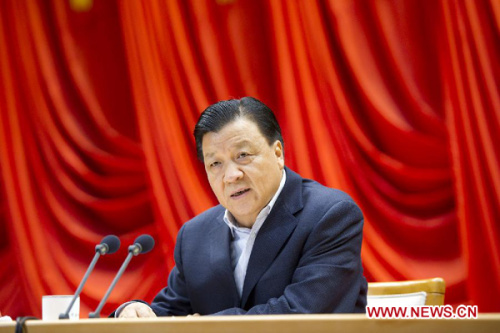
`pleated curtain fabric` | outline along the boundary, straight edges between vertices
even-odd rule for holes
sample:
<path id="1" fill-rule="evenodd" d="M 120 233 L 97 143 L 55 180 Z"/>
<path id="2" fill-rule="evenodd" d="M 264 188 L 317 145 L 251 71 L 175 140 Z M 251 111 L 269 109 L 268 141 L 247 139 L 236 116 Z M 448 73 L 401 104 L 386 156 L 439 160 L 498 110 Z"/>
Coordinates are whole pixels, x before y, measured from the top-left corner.
<path id="1" fill-rule="evenodd" d="M 95 309 L 126 254 L 126 246 L 142 233 L 151 233 L 159 244 L 151 253 L 132 262 L 103 310 L 104 316 L 125 300 L 140 298 L 149 301 L 164 286 L 173 263 L 173 252 L 177 231 L 184 222 L 217 203 L 205 177 L 204 167 L 196 158 L 193 128 L 202 109 L 219 100 L 254 95 L 274 110 L 284 133 L 286 165 L 302 175 L 350 193 L 365 213 L 363 261 L 368 281 L 387 281 L 443 276 L 447 285 L 446 304 L 477 304 L 480 312 L 500 311 L 500 149 L 499 39 L 500 2 L 463 0 L 422 1 L 284 0 L 210 0 L 90 1 L 90 8 L 80 11 L 70 7 L 71 1 L 0 0 L 0 311 L 12 316 L 41 315 L 41 295 L 74 293 L 92 257 L 95 245 L 105 234 L 119 234 L 123 245 L 118 254 L 102 257 L 81 295 L 81 317 Z"/>

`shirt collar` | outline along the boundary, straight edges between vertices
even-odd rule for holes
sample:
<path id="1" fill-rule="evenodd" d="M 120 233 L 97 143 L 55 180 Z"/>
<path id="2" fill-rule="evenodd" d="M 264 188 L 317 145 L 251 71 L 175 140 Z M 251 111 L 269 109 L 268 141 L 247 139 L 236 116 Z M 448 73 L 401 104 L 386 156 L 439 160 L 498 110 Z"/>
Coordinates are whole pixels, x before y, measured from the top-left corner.
<path id="1" fill-rule="evenodd" d="M 264 220 L 270 213 L 277 199 L 282 191 L 286 181 L 286 173 L 284 169 L 282 172 L 282 176 L 279 187 L 272 199 L 270 201 L 259 213 L 256 220 Z M 232 233 L 234 233 L 234 228 L 240 228 L 233 216 L 230 212 L 226 209 L 223 217 L 224 221 L 229 227 Z"/>

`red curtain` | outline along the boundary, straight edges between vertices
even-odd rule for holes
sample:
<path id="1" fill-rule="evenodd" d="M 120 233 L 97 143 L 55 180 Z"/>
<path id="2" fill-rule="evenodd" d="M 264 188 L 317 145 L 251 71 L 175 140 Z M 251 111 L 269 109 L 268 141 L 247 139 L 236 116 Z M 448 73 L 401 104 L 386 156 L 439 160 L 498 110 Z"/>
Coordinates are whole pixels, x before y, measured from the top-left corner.
<path id="1" fill-rule="evenodd" d="M 41 315 L 41 295 L 74 293 L 92 257 L 95 245 L 106 234 L 117 234 L 123 242 L 118 254 L 101 257 L 81 296 L 82 318 L 96 307 L 126 255 L 126 247 L 141 233 L 152 233 L 158 244 L 151 253 L 133 260 L 103 310 L 104 316 L 125 300 L 140 298 L 150 301 L 165 283 L 171 267 L 176 234 L 182 223 L 216 203 L 205 178 L 203 166 L 197 161 L 192 131 L 198 116 L 205 107 L 219 100 L 252 95 L 269 105 L 276 113 L 284 131 L 286 164 L 303 175 L 350 193 L 360 205 L 366 216 L 362 256 L 368 281 L 387 281 L 442 276 L 447 282 L 446 304 L 478 304 L 480 312 L 500 311 L 500 152 L 495 146 L 500 142 L 500 69 L 500 3 L 496 1 L 349 1 L 223 0 L 103 1 L 0 1 L 0 311 L 12 316 Z M 70 4 L 91 3 L 89 11 L 74 10 Z"/>

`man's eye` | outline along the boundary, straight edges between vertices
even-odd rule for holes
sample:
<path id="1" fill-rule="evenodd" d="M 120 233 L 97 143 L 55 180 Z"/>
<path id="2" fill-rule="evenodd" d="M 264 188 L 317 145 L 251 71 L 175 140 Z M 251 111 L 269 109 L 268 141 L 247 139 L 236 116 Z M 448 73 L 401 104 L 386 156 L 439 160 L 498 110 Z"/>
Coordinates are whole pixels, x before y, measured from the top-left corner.
<path id="1" fill-rule="evenodd" d="M 238 158 L 244 158 L 249 156 L 249 154 L 245 152 L 240 153 L 238 154 Z"/>
<path id="2" fill-rule="evenodd" d="M 212 162 L 209 166 L 212 168 L 220 165 L 220 162 Z"/>

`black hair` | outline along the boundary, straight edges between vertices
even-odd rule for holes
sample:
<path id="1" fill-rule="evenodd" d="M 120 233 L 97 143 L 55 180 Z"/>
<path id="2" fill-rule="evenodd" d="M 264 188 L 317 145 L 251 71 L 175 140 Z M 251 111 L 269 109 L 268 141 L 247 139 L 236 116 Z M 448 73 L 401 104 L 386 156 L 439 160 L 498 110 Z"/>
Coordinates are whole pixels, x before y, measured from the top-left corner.
<path id="1" fill-rule="evenodd" d="M 210 132 L 217 132 L 225 126 L 238 118 L 243 117 L 253 121 L 257 126 L 261 133 L 271 146 L 278 139 L 284 148 L 284 144 L 279 124 L 274 114 L 269 107 L 260 101 L 252 97 L 242 97 L 244 98 L 221 101 L 211 105 L 204 110 L 200 116 L 194 130 L 194 134 L 196 145 L 198 159 L 203 162 L 202 140 L 204 135 Z"/>

